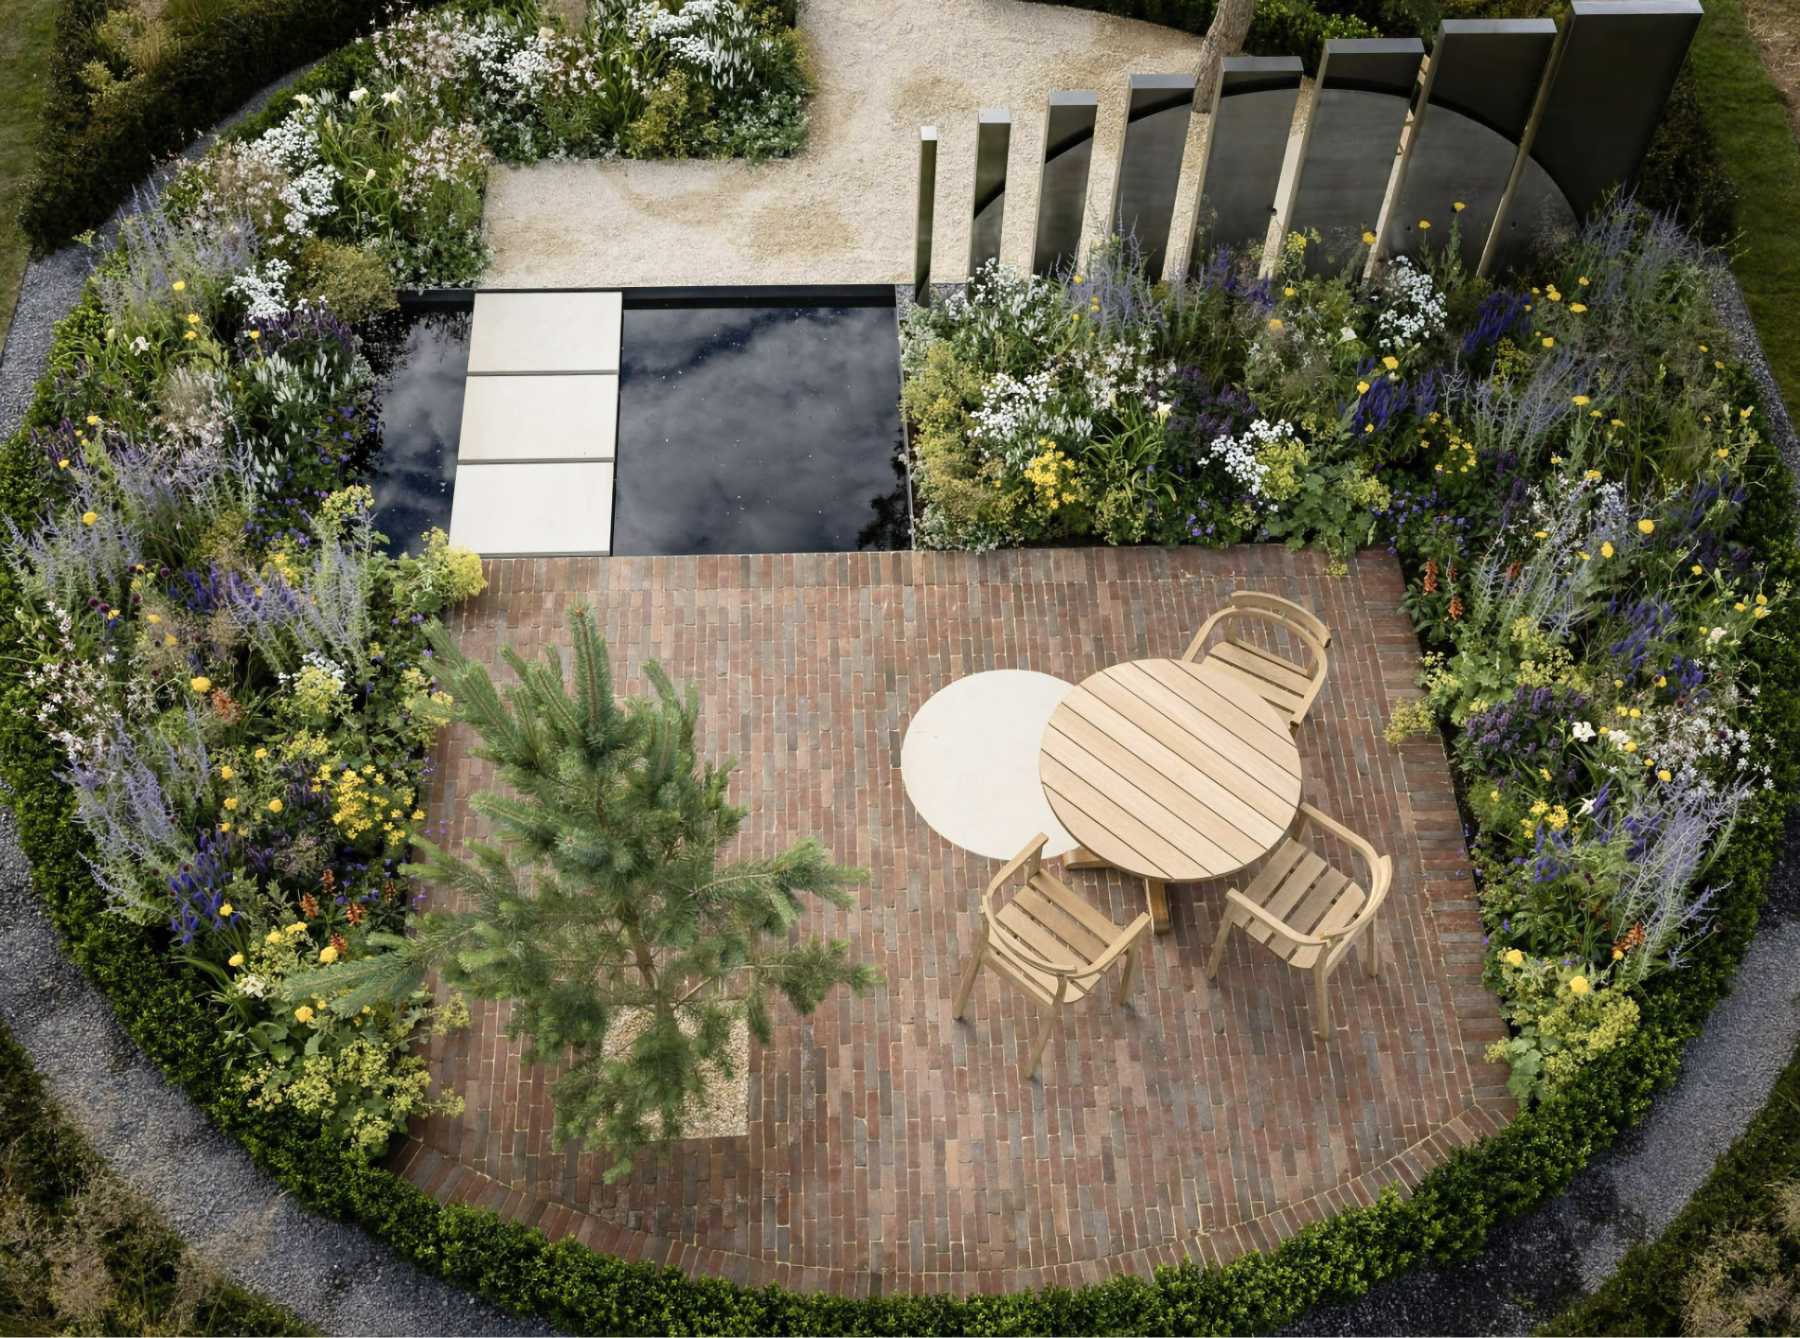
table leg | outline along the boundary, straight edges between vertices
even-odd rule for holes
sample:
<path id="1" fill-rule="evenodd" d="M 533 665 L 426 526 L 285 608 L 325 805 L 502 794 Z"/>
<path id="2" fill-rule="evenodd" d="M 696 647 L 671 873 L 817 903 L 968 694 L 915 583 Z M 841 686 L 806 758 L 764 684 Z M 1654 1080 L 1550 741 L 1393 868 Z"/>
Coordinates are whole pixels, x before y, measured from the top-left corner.
<path id="1" fill-rule="evenodd" d="M 1144 881 L 1146 886 L 1150 913 L 1153 921 L 1153 929 L 1156 934 L 1165 934 L 1171 932 L 1172 926 L 1166 890 L 1166 883 L 1162 880 L 1145 877 Z"/>
<path id="2" fill-rule="evenodd" d="M 1096 855 L 1084 847 L 1078 845 L 1064 856 L 1064 867 L 1068 869 L 1103 869 L 1113 867 L 1110 862 Z"/>

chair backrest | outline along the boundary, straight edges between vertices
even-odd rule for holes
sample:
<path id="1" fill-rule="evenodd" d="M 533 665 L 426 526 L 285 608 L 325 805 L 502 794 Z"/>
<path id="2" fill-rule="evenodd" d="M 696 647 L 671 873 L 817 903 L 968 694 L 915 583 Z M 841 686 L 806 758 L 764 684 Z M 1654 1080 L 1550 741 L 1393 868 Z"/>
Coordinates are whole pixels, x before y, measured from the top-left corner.
<path id="1" fill-rule="evenodd" d="M 983 896 L 981 910 L 994 965 L 1018 981 L 1059 1000 L 1078 999 L 1118 955 L 1118 948 L 1142 929 L 1138 923 L 1121 929 L 1041 868 L 1041 851 L 1048 838 L 1040 834 L 992 880 Z M 1020 872 L 1024 875 L 1005 902 L 997 901 L 1000 891 Z"/>
<path id="2" fill-rule="evenodd" d="M 1279 615 L 1303 628 L 1322 648 L 1329 648 L 1332 640 L 1331 630 L 1323 620 L 1301 605 L 1278 596 L 1249 590 L 1236 590 L 1229 596 L 1229 603 L 1235 608 L 1252 609 Z"/>

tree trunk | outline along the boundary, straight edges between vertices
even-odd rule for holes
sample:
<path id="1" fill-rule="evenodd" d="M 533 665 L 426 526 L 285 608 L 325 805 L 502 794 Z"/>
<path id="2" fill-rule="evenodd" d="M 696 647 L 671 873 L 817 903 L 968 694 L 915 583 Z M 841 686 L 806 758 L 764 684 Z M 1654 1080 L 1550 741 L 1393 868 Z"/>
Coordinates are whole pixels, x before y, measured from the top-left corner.
<path id="1" fill-rule="evenodd" d="M 1254 0 L 1219 0 L 1218 7 L 1205 37 L 1196 82 L 1195 107 L 1203 111 L 1210 111 L 1223 57 L 1240 54 L 1253 17 Z"/>

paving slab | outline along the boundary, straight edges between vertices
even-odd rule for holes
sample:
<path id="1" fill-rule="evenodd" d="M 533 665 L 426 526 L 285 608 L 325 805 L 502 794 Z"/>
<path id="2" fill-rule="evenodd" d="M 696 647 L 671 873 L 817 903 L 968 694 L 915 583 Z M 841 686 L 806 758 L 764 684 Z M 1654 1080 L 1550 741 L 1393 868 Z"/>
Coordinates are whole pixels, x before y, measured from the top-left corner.
<path id="1" fill-rule="evenodd" d="M 619 379 L 616 374 L 557 374 L 541 375 L 472 376 L 466 381 L 458 456 L 460 462 L 515 462 L 567 460 L 611 461 L 616 458 Z"/>
<path id="2" fill-rule="evenodd" d="M 494 556 L 604 555 L 610 552 L 614 466 L 609 462 L 564 462 L 473 464 L 465 461 L 459 469 L 449 535 L 451 544 Z"/>
<path id="3" fill-rule="evenodd" d="M 580 373 L 615 372 L 619 371 L 622 298 L 617 291 L 482 291 L 475 296 L 469 375 L 562 372 Z"/>

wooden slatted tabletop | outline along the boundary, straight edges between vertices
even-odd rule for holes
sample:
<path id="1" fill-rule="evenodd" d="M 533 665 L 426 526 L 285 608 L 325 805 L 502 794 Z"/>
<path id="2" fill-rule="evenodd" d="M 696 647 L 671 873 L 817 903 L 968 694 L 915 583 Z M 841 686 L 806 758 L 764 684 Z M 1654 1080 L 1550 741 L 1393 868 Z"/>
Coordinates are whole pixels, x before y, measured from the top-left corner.
<path id="1" fill-rule="evenodd" d="M 1146 879 L 1157 933 L 1169 930 L 1165 883 L 1216 878 L 1245 867 L 1281 842 L 1298 808 L 1302 791 L 1299 753 L 1287 723 L 1245 680 L 1212 663 L 1157 659 L 1122 663 L 1092 676 L 1072 690 L 1052 714 L 1040 749 L 1040 777 L 1053 813 L 1083 848 L 1070 858 L 1071 867 L 1110 865 Z"/>

